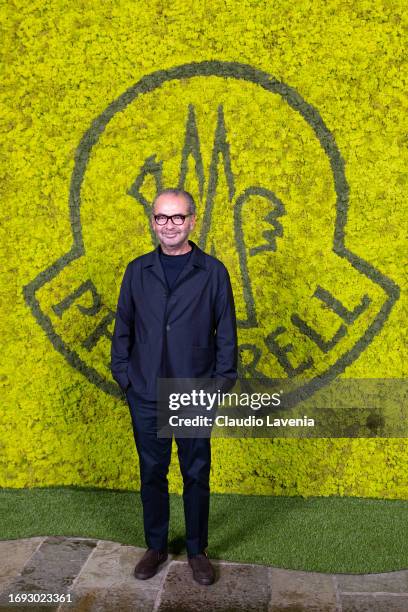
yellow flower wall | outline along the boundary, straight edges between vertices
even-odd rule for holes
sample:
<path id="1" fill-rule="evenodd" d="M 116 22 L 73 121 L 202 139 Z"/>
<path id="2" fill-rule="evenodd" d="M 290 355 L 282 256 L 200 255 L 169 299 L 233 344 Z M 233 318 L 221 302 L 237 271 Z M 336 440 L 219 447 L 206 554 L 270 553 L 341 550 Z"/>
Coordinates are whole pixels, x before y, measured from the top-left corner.
<path id="1" fill-rule="evenodd" d="M 137 461 L 128 410 L 109 374 L 109 341 L 121 278 L 128 261 L 153 247 L 145 213 L 159 183 L 166 187 L 182 183 L 197 196 L 199 219 L 192 239 L 224 261 L 231 273 L 237 308 L 242 365 L 275 376 L 296 375 L 291 369 L 309 363 L 305 376 L 320 377 L 331 371 L 344 378 L 407 378 L 407 264 L 405 234 L 407 167 L 406 33 L 408 25 L 403 2 L 112 2 L 8 2 L 2 13 L 3 83 L 1 98 L 3 238 L 2 265 L 2 398 L 0 452 L 0 487 L 63 485 L 139 488 Z M 408 446 L 405 439 L 215 440 L 213 444 L 212 491 L 296 495 L 354 495 L 389 498 L 408 498 Z M 330 345 L 342 321 L 319 297 L 318 286 L 336 298 L 350 313 L 361 304 L 361 312 Z M 182 490 L 176 459 L 169 474 L 172 491 Z M 274 339 L 282 346 L 293 343 L 289 365 L 272 345 Z M 300 321 L 319 331 L 321 346 L 310 340 Z"/>

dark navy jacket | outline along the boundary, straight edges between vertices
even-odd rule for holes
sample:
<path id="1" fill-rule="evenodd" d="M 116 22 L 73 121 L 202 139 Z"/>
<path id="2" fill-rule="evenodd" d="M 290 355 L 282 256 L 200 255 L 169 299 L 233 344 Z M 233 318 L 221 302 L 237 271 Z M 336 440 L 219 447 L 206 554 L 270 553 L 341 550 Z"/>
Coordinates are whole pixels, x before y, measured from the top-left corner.
<path id="1" fill-rule="evenodd" d="M 169 292 L 159 256 L 159 246 L 154 250 L 129 262 L 124 273 L 119 296 L 111 349 L 111 374 L 124 392 L 130 384 L 138 396 L 144 399 L 156 400 L 157 378 L 218 378 L 226 391 L 232 387 L 237 377 L 237 333 L 234 300 L 228 271 L 222 262 L 201 250 L 193 241 L 188 240 L 194 251 Z"/>

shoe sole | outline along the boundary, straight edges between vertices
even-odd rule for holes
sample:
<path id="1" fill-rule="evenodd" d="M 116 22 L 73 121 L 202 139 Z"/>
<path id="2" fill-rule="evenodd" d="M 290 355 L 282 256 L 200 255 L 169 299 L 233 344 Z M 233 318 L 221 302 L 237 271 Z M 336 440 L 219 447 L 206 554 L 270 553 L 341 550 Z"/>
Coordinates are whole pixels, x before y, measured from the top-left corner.
<path id="1" fill-rule="evenodd" d="M 208 586 L 214 583 L 215 582 L 214 578 L 213 580 L 199 580 L 193 577 L 194 581 L 199 584 L 204 586 Z"/>

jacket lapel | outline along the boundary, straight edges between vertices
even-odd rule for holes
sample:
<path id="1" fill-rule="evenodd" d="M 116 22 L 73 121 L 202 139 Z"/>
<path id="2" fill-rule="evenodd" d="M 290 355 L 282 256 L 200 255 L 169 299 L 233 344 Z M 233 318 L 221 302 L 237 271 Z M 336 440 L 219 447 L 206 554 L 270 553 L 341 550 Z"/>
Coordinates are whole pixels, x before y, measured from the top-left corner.
<path id="1" fill-rule="evenodd" d="M 160 261 L 159 254 L 159 245 L 154 251 L 150 252 L 148 257 L 146 258 L 146 262 L 144 263 L 144 267 L 149 269 L 152 274 L 162 283 L 165 289 L 168 289 L 167 283 L 163 269 Z"/>

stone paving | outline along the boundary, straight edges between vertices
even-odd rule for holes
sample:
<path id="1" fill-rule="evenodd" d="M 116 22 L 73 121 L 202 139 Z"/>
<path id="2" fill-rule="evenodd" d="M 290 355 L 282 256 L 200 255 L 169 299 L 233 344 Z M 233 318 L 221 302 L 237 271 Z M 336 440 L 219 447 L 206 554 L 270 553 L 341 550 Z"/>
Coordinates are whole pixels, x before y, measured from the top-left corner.
<path id="1" fill-rule="evenodd" d="M 19 540 L 0 541 L 0 610 L 50 611 L 93 612 L 291 612 L 408 612 L 408 570 L 377 574 L 328 574 L 287 570 L 260 565 L 213 561 L 216 572 L 216 582 L 207 588 L 194 582 L 185 556 L 171 556 L 152 579 L 145 581 L 136 580 L 133 576 L 134 566 L 144 553 L 144 549 L 107 541 L 76 537 L 59 537 L 36 537 Z M 71 601 L 48 603 L 10 603 L 10 596 L 34 594 L 45 599 L 45 594 L 65 594 Z"/>

